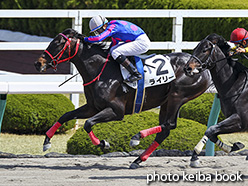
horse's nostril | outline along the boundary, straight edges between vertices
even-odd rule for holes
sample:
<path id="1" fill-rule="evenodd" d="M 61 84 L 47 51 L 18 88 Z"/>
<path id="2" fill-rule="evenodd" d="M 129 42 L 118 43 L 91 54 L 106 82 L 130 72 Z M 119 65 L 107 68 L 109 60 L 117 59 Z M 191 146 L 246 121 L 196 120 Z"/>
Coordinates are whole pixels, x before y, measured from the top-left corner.
<path id="1" fill-rule="evenodd" d="M 40 71 L 41 67 L 41 63 L 37 61 L 34 63 L 34 65 L 37 71 Z"/>
<path id="2" fill-rule="evenodd" d="M 188 72 L 191 72 L 192 70 L 191 66 L 190 68 L 189 66 L 187 69 Z"/>
<path id="3" fill-rule="evenodd" d="M 190 72 L 192 71 L 192 68 L 188 66 L 189 67 L 184 68 L 185 72 L 189 73 Z"/>

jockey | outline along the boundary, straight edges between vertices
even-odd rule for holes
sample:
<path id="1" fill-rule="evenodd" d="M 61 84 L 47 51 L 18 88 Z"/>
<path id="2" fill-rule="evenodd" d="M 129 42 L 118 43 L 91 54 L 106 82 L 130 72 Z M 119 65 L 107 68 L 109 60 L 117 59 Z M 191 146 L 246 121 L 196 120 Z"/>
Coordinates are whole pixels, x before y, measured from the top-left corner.
<path id="1" fill-rule="evenodd" d="M 236 45 L 231 49 L 232 53 L 248 53 L 248 32 L 243 28 L 236 28 L 231 34 L 230 38 L 230 42 L 234 43 Z"/>
<path id="2" fill-rule="evenodd" d="M 123 66 L 130 72 L 131 76 L 124 80 L 126 82 L 133 82 L 142 79 L 142 75 L 138 72 L 135 66 L 130 62 L 126 56 L 130 56 L 142 54 L 148 51 L 150 45 L 150 41 L 148 37 L 144 31 L 139 27 L 134 24 L 127 21 L 119 20 L 113 20 L 109 22 L 105 17 L 99 15 L 91 18 L 89 25 L 91 31 L 89 32 L 94 32 L 96 36 L 85 37 L 84 40 L 91 43 L 100 42 L 104 40 L 109 37 L 113 38 L 112 39 L 110 53 L 114 60 Z M 122 43 L 118 42 L 122 41 Z"/>

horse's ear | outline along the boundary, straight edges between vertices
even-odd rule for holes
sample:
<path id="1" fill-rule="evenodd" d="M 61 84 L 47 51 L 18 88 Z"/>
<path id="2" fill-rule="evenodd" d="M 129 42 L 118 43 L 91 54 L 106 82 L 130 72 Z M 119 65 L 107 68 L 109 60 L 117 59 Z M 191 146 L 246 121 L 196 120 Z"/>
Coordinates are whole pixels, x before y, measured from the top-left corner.
<path id="1" fill-rule="evenodd" d="M 73 32 L 73 29 L 69 28 L 65 29 L 62 33 L 65 35 L 69 34 Z"/>
<path id="2" fill-rule="evenodd" d="M 220 36 L 219 37 L 217 44 L 225 54 L 226 53 L 229 51 L 230 47 L 230 46 L 224 37 Z"/>
<path id="3" fill-rule="evenodd" d="M 80 39 L 80 40 L 84 40 L 84 37 L 87 37 L 85 35 L 78 33 L 74 36 L 76 37 Z"/>
<path id="4" fill-rule="evenodd" d="M 66 29 L 62 32 L 63 34 L 68 36 L 69 38 L 72 37 L 77 37 L 77 36 L 79 33 L 75 30 L 71 28 L 68 28 Z"/>

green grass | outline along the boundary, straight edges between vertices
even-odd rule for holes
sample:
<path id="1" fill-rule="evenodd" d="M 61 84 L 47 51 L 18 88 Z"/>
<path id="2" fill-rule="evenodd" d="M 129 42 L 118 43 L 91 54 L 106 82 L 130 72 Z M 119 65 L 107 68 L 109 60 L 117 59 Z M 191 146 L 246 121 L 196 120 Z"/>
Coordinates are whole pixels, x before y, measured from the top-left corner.
<path id="1" fill-rule="evenodd" d="M 45 152 L 43 152 L 43 144 L 45 137 L 44 135 L 21 135 L 2 133 L 0 135 L 0 151 L 9 153 L 18 154 L 26 154 L 39 155 L 43 155 L 50 152 L 66 153 L 66 148 L 67 142 L 72 135 L 74 134 L 75 130 L 71 130 L 65 134 L 59 134 L 54 136 L 51 140 L 52 144 L 52 148 Z"/>
<path id="2" fill-rule="evenodd" d="M 244 144 L 245 146 L 245 148 L 241 150 L 248 149 L 248 132 L 243 132 L 245 133 L 236 133 L 228 134 L 220 135 L 221 138 L 223 142 L 224 142 L 229 145 L 231 145 L 236 142 L 240 142 Z"/>

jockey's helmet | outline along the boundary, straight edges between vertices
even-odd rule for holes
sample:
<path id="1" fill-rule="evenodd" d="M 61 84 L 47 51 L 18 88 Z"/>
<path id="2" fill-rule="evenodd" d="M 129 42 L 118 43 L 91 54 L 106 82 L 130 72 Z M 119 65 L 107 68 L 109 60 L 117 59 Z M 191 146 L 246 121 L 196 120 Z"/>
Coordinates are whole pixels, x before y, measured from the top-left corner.
<path id="1" fill-rule="evenodd" d="M 248 39 L 248 34 L 247 30 L 246 30 L 243 28 L 236 28 L 231 34 L 230 38 L 230 42 L 235 43 L 243 43 L 241 42 Z"/>
<path id="2" fill-rule="evenodd" d="M 90 31 L 91 32 L 95 32 L 96 34 L 100 34 L 96 32 L 98 31 L 98 30 L 102 28 L 104 24 L 108 23 L 108 20 L 104 17 L 99 15 L 97 16 L 92 17 L 89 23 Z"/>

